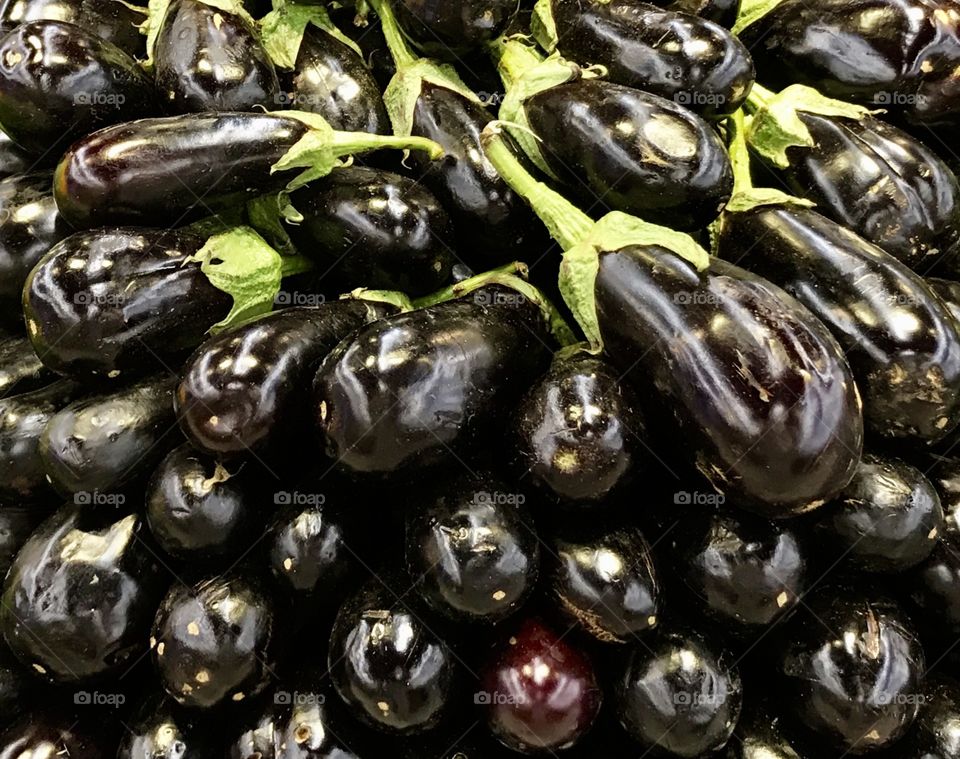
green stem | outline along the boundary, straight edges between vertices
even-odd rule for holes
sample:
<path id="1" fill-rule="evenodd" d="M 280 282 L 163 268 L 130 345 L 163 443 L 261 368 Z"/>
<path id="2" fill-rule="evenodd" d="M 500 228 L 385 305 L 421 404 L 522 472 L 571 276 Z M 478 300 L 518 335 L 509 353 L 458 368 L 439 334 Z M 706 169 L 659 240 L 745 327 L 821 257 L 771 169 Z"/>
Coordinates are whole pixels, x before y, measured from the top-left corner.
<path id="1" fill-rule="evenodd" d="M 561 195 L 533 177 L 523 166 L 503 139 L 500 126 L 497 122 L 493 122 L 484 129 L 481 139 L 484 152 L 506 183 L 519 195 L 523 197 L 547 227 L 552 237 L 567 251 L 586 239 L 594 225 L 594 220 Z"/>
<path id="2" fill-rule="evenodd" d="M 411 66 L 419 60 L 419 56 L 415 54 L 401 31 L 389 0 L 370 0 L 370 4 L 380 19 L 382 30 L 386 40 L 388 48 L 398 70 L 402 70 Z"/>
<path id="3" fill-rule="evenodd" d="M 509 89 L 514 86 L 524 73 L 542 62 L 543 58 L 534 47 L 525 43 L 519 39 L 502 36 L 489 43 L 488 48 L 496 63 L 500 76 L 505 88 Z"/>
<path id="4" fill-rule="evenodd" d="M 414 310 L 414 305 L 410 297 L 401 291 L 371 290 L 363 288 L 358 288 L 345 295 L 340 296 L 343 299 L 355 299 L 373 302 L 385 303 L 396 307 L 398 311 L 404 313 Z"/>
<path id="5" fill-rule="evenodd" d="M 746 104 L 748 110 L 753 113 L 767 106 L 777 94 L 763 87 L 757 83 L 753 83 Z"/>
<path id="6" fill-rule="evenodd" d="M 753 187 L 750 169 L 750 157 L 746 137 L 745 121 L 743 111 L 739 109 L 729 117 L 727 122 L 729 131 L 729 153 L 734 176 L 734 182 L 733 195 L 749 192 Z"/>
<path id="7" fill-rule="evenodd" d="M 420 150 L 428 153 L 432 161 L 444 156 L 444 150 L 438 143 L 425 138 L 412 136 L 402 137 L 387 135 L 380 135 L 361 132 L 346 132 L 334 131 L 331 141 L 331 145 L 336 156 L 345 156 L 382 149 Z"/>

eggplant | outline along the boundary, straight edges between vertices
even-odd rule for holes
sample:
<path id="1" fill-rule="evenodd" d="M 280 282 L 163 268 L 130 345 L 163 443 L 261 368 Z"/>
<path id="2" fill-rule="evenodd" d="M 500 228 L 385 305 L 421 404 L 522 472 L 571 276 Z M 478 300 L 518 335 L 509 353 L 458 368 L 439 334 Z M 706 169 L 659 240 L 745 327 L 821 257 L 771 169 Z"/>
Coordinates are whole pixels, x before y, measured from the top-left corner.
<path id="1" fill-rule="evenodd" d="M 740 0 L 675 0 L 665 5 L 661 2 L 653 3 L 676 13 L 683 13 L 701 17 L 729 29 L 733 27 L 739 14 L 741 5 Z"/>
<path id="2" fill-rule="evenodd" d="M 719 239 L 720 255 L 774 282 L 800 301 L 829 328 L 844 349 L 864 400 L 864 419 L 872 434 L 930 444 L 946 437 L 960 422 L 960 335 L 957 320 L 918 275 L 901 262 L 844 227 L 810 209 L 794 205 L 761 205 L 746 211 L 725 214 Z"/>
<path id="3" fill-rule="evenodd" d="M 219 756 L 220 742 L 213 728 L 182 709 L 171 699 L 153 694 L 140 705 L 132 722 L 128 726 L 117 750 L 116 759 L 189 759 Z"/>
<path id="4" fill-rule="evenodd" d="M 913 729 L 909 735 L 897 745 L 897 751 L 904 751 L 904 756 L 915 757 L 922 759 L 960 759 L 960 745 L 957 740 L 960 721 L 960 684 L 950 676 L 938 672 L 928 674 L 925 678 L 920 696 L 921 708 Z"/>
<path id="5" fill-rule="evenodd" d="M 4 730 L 20 716 L 30 706 L 30 698 L 31 684 L 28 680 L 29 676 L 4 644 L 0 641 L 0 730 Z M 0 522 L 4 521 L 1 511 L 0 513 Z M 0 555 L 4 551 L 0 547 Z"/>
<path id="6" fill-rule="evenodd" d="M 293 308 L 273 313 L 215 337 L 203 344 L 186 363 L 175 399 L 180 425 L 184 433 L 197 449 L 218 457 L 242 455 L 250 451 L 260 452 L 285 444 L 291 447 L 300 442 L 297 433 L 309 424 L 304 411 L 309 402 L 309 383 L 321 360 L 348 334 L 390 312 L 383 305 L 359 301 L 342 301 L 313 308 Z"/>
<path id="7" fill-rule="evenodd" d="M 104 521 L 92 519 L 83 506 L 67 505 L 55 513 L 34 532 L 14 560 L 4 584 L 0 617 L 0 629 L 14 654 L 47 682 L 72 683 L 123 673 L 144 653 L 151 621 L 168 579 L 143 540 L 144 523 L 136 514 L 116 515 Z"/>
<path id="8" fill-rule="evenodd" d="M 749 47 L 768 86 L 783 87 L 796 82 L 812 86 L 829 96 L 888 110 L 899 118 L 919 125 L 960 123 L 960 10 L 950 3 L 937 0 L 824 0 L 812 8 L 802 0 L 786 0 L 772 5 L 771 10 L 739 31 L 741 39 Z"/>
<path id="9" fill-rule="evenodd" d="M 763 707 L 748 702 L 740 716 L 733 740 L 728 743 L 726 753 L 720 755 L 724 759 L 803 759 L 805 754 L 800 753 L 800 748 L 783 727 L 784 720 L 778 716 L 772 716 L 766 707 L 768 705 L 757 698 L 757 703 L 763 703 Z"/>
<path id="10" fill-rule="evenodd" d="M 29 173 L 35 165 L 35 161 L 13 142 L 5 132 L 0 131 L 0 180 L 15 174 Z"/>
<path id="11" fill-rule="evenodd" d="M 70 380 L 61 380 L 41 389 L 0 399 L 0 501 L 19 504 L 43 504 L 55 499 L 55 491 L 51 488 L 39 447 L 41 437 L 51 418 L 68 404 L 82 396 L 83 390 L 79 384 Z"/>
<path id="12" fill-rule="evenodd" d="M 201 0 L 171 0 L 160 23 L 153 50 L 156 85 L 169 113 L 175 114 L 216 111 L 223 112 L 251 111 L 258 107 L 276 111 L 282 100 L 278 76 L 252 25 L 241 15 L 224 10 L 221 4 L 209 4 Z"/>
<path id="13" fill-rule="evenodd" d="M 0 338 L 0 399 L 37 390 L 53 382 L 56 377 L 39 359 L 29 339 L 24 337 Z"/>
<path id="14" fill-rule="evenodd" d="M 748 49 L 727 29 L 707 19 L 663 9 L 637 0 L 539 0 L 534 29 L 540 43 L 549 51 L 557 47 L 563 56 L 578 63 L 603 65 L 611 82 L 648 92 L 676 102 L 710 119 L 721 118 L 737 110 L 746 99 L 755 77 L 754 65 Z"/>
<path id="15" fill-rule="evenodd" d="M 0 120 L 4 130 L 18 146 L 40 159 L 59 156 L 74 140 L 111 124 L 156 115 L 158 108 L 154 85 L 135 59 L 118 47 L 75 25 L 58 21 L 35 21 L 19 26 L 0 41 Z"/>
<path id="16" fill-rule="evenodd" d="M 934 277 L 926 277 L 926 283 L 931 290 L 937 295 L 947 308 L 955 320 L 960 324 L 960 282 Z"/>
<path id="17" fill-rule="evenodd" d="M 381 320 L 365 327 L 329 354 L 315 376 L 311 408 L 318 428 L 324 437 L 327 455 L 345 472 L 368 475 L 407 474 L 449 460 L 460 452 L 484 446 L 497 427 L 497 410 L 512 405 L 549 360 L 542 315 L 537 307 L 511 289 L 491 285 L 462 298 Z"/>
<path id="18" fill-rule="evenodd" d="M 118 491 L 147 473 L 177 440 L 173 401 L 176 378 L 161 376 L 147 379 L 126 387 L 73 402 L 53 415 L 40 437 L 39 452 L 49 479 L 57 490 L 73 494 L 77 502 L 95 506 L 123 496 Z"/>
<path id="19" fill-rule="evenodd" d="M 304 218 L 298 223 L 285 226 L 298 251 L 317 262 L 345 291 L 360 287 L 399 290 L 413 296 L 426 295 L 449 282 L 454 261 L 453 230 L 449 217 L 434 196 L 416 181 L 390 172 L 361 167 L 344 167 L 323 179 L 291 194 L 290 202 Z"/>
<path id="20" fill-rule="evenodd" d="M 0 181 L 0 326 L 11 331 L 23 332 L 23 319 L 21 305 L 24 284 L 31 269 L 50 248 L 70 233 L 70 226 L 59 214 L 51 189 L 51 178 L 48 172 L 37 172 L 7 177 Z"/>
<path id="21" fill-rule="evenodd" d="M 150 641 L 155 665 L 163 688 L 178 704 L 194 709 L 209 709 L 220 704 L 235 703 L 256 695 L 265 688 L 271 675 L 278 635 L 274 608 L 270 597 L 257 581 L 233 575 L 208 580 L 191 587 L 175 585 L 159 605 Z"/>
<path id="22" fill-rule="evenodd" d="M 645 422 L 639 408 L 639 400 L 605 360 L 587 355 L 561 356 L 555 358 L 548 372 L 531 387 L 518 406 L 514 428 L 514 448 L 512 457 L 515 470 L 557 502 L 570 505 L 592 505 L 601 503 L 642 474 L 649 462 L 643 441 L 646 436 Z"/>
<path id="23" fill-rule="evenodd" d="M 948 530 L 948 535 L 938 541 L 930 556 L 909 573 L 907 589 L 915 611 L 915 616 L 926 639 L 935 645 L 952 646 L 960 635 L 960 556 L 955 535 L 950 535 Z"/>
<path id="24" fill-rule="evenodd" d="M 95 726 L 80 723 L 73 715 L 47 713 L 35 711 L 25 715 L 7 730 L 0 734 L 0 759 L 38 759 L 45 757 L 81 756 L 85 759 L 113 759 L 112 746 L 109 739 L 103 734 L 102 725 Z"/>
<path id="25" fill-rule="evenodd" d="M 11 503 L 0 504 L 0 578 L 4 577 L 12 564 L 18 552 L 47 515 L 45 509 Z M 4 678 L 2 673 L 5 668 L 3 661 L 4 647 L 0 643 L 0 681 Z M 4 703 L 2 682 L 0 683 L 0 707 Z"/>
<path id="26" fill-rule="evenodd" d="M 73 24 L 102 39 L 120 48 L 130 56 L 139 57 L 143 55 L 144 39 L 138 28 L 145 19 L 146 9 L 140 11 L 122 0 L 6 0 L 0 4 L 0 28 L 10 30 L 22 24 L 35 21 L 50 20 Z"/>
<path id="27" fill-rule="evenodd" d="M 505 30 L 518 8 L 517 0 L 447 0 L 443 3 L 432 0 L 398 0 L 393 4 L 402 29 L 414 42 L 416 46 L 427 54 L 442 59 L 455 60 L 481 47 Z"/>
<path id="28" fill-rule="evenodd" d="M 230 313 L 231 296 L 213 286 L 198 262 L 189 260 L 203 246 L 204 238 L 186 231 L 119 228 L 76 233 L 54 246 L 29 275 L 23 292 L 24 314 L 34 349 L 47 367 L 63 375 L 83 380 L 110 379 L 159 371 L 166 367 L 166 361 L 190 351 L 203 341 L 209 329 Z"/>

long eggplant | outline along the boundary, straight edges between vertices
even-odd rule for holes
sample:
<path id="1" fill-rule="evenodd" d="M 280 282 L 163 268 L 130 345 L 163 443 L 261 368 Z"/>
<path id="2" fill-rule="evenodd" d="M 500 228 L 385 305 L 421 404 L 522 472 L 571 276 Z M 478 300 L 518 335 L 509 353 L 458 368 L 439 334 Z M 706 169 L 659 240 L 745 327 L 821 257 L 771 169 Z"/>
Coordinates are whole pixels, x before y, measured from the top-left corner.
<path id="1" fill-rule="evenodd" d="M 0 30 L 10 30 L 20 25 L 33 21 L 45 20 L 60 21 L 76 25 L 124 50 L 129 56 L 143 56 L 144 40 L 137 27 L 146 19 L 146 9 L 138 10 L 123 0 L 3 0 L 0 4 Z"/>

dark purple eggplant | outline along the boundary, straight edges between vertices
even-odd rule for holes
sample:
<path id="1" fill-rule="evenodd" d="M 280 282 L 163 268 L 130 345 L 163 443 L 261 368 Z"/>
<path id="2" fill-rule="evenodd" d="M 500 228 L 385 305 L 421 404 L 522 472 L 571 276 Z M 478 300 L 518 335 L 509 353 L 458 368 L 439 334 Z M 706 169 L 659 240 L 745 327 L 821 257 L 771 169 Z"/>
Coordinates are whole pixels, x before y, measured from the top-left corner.
<path id="1" fill-rule="evenodd" d="M 29 675 L 20 663 L 9 651 L 4 643 L 0 640 L 0 731 L 4 730 L 12 724 L 31 704 L 30 698 L 33 684 L 29 681 Z M 0 511 L 0 524 L 5 520 Z M 0 547 L 0 557 L 5 549 Z M 0 567 L 2 567 L 2 558 L 0 558 Z"/>
<path id="2" fill-rule="evenodd" d="M 49 479 L 59 491 L 73 494 L 76 502 L 96 506 L 104 499 L 123 497 L 117 491 L 149 472 L 163 455 L 179 441 L 176 429 L 173 401 L 176 377 L 154 377 L 114 391 L 73 402 L 53 415 L 40 437 L 39 452 Z"/>
<path id="3" fill-rule="evenodd" d="M 224 111 L 252 111 L 256 106 L 275 111 L 282 105 L 277 74 L 252 25 L 241 15 L 225 11 L 217 4 L 208 4 L 202 0 L 171 0 L 159 27 L 153 49 L 156 85 L 169 113 Z"/>
<path id="4" fill-rule="evenodd" d="M 354 474 L 385 475 L 402 471 L 409 473 L 451 459 L 458 451 L 477 450 L 504 421 L 501 410 L 512 405 L 548 361 L 549 351 L 541 313 L 535 305 L 512 290 L 500 286 L 484 288 L 462 298 L 381 320 L 368 326 L 336 348 L 321 365 L 314 382 L 312 410 L 326 443 L 327 454 L 341 469 Z"/>
<path id="5" fill-rule="evenodd" d="M 0 734 L 0 759 L 45 759 L 49 757 L 82 757 L 86 759 L 113 759 L 113 746 L 102 725 L 81 724 L 73 715 L 47 713 L 34 711 L 25 715 L 7 730 Z"/>
<path id="6" fill-rule="evenodd" d="M 122 228 L 75 233 L 52 248 L 30 274 L 23 291 L 24 314 L 34 348 L 47 368 L 76 379 L 110 379 L 159 371 L 167 366 L 166 362 L 195 348 L 202 342 L 210 328 L 225 317 L 231 309 L 231 297 L 213 286 L 198 262 L 189 260 L 202 246 L 205 238 L 185 231 Z"/>
<path id="7" fill-rule="evenodd" d="M 938 672 L 926 676 L 918 699 L 921 703 L 920 711 L 910 734 L 895 746 L 894 751 L 898 752 L 898 756 L 920 759 L 960 759 L 960 694 L 960 684 L 954 679 Z"/>
<path id="8" fill-rule="evenodd" d="M 844 349 L 864 400 L 864 419 L 870 430 L 876 435 L 934 443 L 948 435 L 960 423 L 960 337 L 958 323 L 920 277 L 890 255 L 849 230 L 810 209 L 794 205 L 761 205 L 744 212 L 725 213 L 719 243 L 719 255 L 776 283 L 810 309 L 832 332 Z"/>
<path id="9" fill-rule="evenodd" d="M 404 31 L 414 42 L 416 46 L 427 54 L 440 59 L 457 60 L 466 54 L 481 47 L 498 35 L 506 28 L 518 8 L 516 0 L 419 0 L 394 0 L 395 12 Z"/>
<path id="10" fill-rule="evenodd" d="M 916 618 L 926 639 L 952 647 L 960 635 L 960 552 L 955 535 L 950 535 L 949 525 L 948 532 L 937 544 L 928 559 L 910 572 L 908 589 L 911 600 L 916 608 Z"/>
<path id="11" fill-rule="evenodd" d="M 13 653 L 45 680 L 53 682 L 71 683 L 125 672 L 145 651 L 150 624 L 168 578 L 143 541 L 144 522 L 133 513 L 105 523 L 93 523 L 82 506 L 69 505 L 56 512 L 35 531 L 15 559 L 6 578 L 0 610 L 0 628 Z"/>
<path id="12" fill-rule="evenodd" d="M 0 338 L 0 399 L 37 390 L 53 382 L 56 376 L 45 367 L 36 354 L 29 339 L 25 337 Z"/>
<path id="13" fill-rule="evenodd" d="M 0 4 L 0 28 L 10 30 L 22 24 L 34 21 L 49 20 L 73 24 L 120 48 L 130 56 L 142 57 L 144 46 L 144 38 L 137 27 L 145 20 L 147 10 L 137 11 L 132 4 L 119 0 L 3 0 Z"/>
<path id="14" fill-rule="evenodd" d="M 646 433 L 645 423 L 639 409 L 639 400 L 606 360 L 582 354 L 569 357 L 557 356 L 548 373 L 533 385 L 519 405 L 514 423 L 514 462 L 517 470 L 553 499 L 566 504 L 597 504 L 621 490 L 645 469 L 648 463 L 644 440 Z"/>
<path id="15" fill-rule="evenodd" d="M 736 729 L 732 738 L 727 745 L 726 753 L 721 754 L 722 759 L 803 759 L 802 750 L 784 728 L 784 718 L 771 715 L 769 709 L 778 707 L 775 699 L 766 699 L 759 694 L 753 702 L 748 700 L 738 720 Z M 748 699 L 751 694 L 748 683 Z"/>
<path id="16" fill-rule="evenodd" d="M 49 483 L 39 447 L 40 439 L 50 419 L 67 405 L 82 395 L 82 387 L 71 380 L 61 380 L 41 389 L 0 399 L 0 501 L 19 504 L 41 504 L 54 501 L 55 493 Z"/>
<path id="17" fill-rule="evenodd" d="M 52 163 L 73 141 L 98 129 L 117 123 L 155 115 L 158 109 L 153 83 L 134 59 L 118 47 L 75 25 L 58 21 L 34 21 L 17 27 L 0 41 L 0 120 L 6 133 L 23 149 L 47 163 Z"/>
<path id="18" fill-rule="evenodd" d="M 698 16 L 729 29 L 733 27 L 739 14 L 741 5 L 740 0 L 675 0 L 666 4 L 658 0 L 655 4 L 677 13 L 683 13 Z"/>
<path id="19" fill-rule="evenodd" d="M 944 303 L 956 321 L 960 324 L 960 282 L 941 278 L 931 277 L 927 277 L 926 282 L 928 286 Z"/>
<path id="20" fill-rule="evenodd" d="M 415 297 L 433 292 L 449 282 L 454 261 L 454 232 L 448 215 L 433 195 L 416 181 L 393 173 L 362 167 L 340 168 L 324 179 L 299 190 L 290 196 L 290 202 L 304 218 L 299 223 L 285 225 L 289 235 L 301 254 L 311 259 L 345 291 L 360 287 L 399 290 Z"/>
<path id="21" fill-rule="evenodd" d="M 355 330 L 389 312 L 383 305 L 360 301 L 342 301 L 313 308 L 294 308 L 273 313 L 215 337 L 202 344 L 186 364 L 176 394 L 176 408 L 182 430 L 195 447 L 214 456 L 233 456 L 287 444 L 309 423 L 305 410 L 309 397 L 309 383 L 320 361 L 344 338 Z"/>
<path id="22" fill-rule="evenodd" d="M 265 688 L 271 675 L 278 635 L 273 602 L 259 583 L 235 575 L 207 580 L 193 587 L 175 585 L 163 600 L 156 615 L 151 640 L 154 662 L 164 689 L 179 704 L 196 709 L 209 709 L 220 704 L 235 703 L 256 695 Z"/>
<path id="23" fill-rule="evenodd" d="M 45 509 L 4 502 L 0 507 L 0 578 L 4 577 L 12 564 L 18 552 L 47 515 Z M 0 672 L 4 669 L 3 660 L 4 646 L 0 643 Z M 3 688 L 0 684 L 0 706 L 3 705 Z M 4 677 L 0 673 L 0 681 Z"/>
<path id="24" fill-rule="evenodd" d="M 916 124 L 960 124 L 960 11 L 953 3 L 936 0 L 823 0 L 812 6 L 801 0 L 783 0 L 761 17 L 738 32 L 751 50 L 767 86 L 781 87 L 799 82 L 816 88 L 828 96 L 882 108 Z"/>
<path id="25" fill-rule="evenodd" d="M 11 175 L 31 172 L 36 164 L 34 160 L 13 142 L 6 133 L 0 131 L 0 178 L 4 179 Z"/>
<path id="26" fill-rule="evenodd" d="M 172 699 L 158 695 L 152 695 L 141 704 L 127 728 L 118 748 L 116 759 L 201 759 L 205 757 L 222 756 L 219 736 L 213 725 L 180 708 Z"/>
<path id="27" fill-rule="evenodd" d="M 31 269 L 50 248 L 69 234 L 72 227 L 59 216 L 51 189 L 51 175 L 45 172 L 10 176 L 0 181 L 0 326 L 12 331 L 23 332 L 23 319 L 21 304 L 24 284 Z"/>
<path id="28" fill-rule="evenodd" d="M 564 57 L 582 64 L 602 64 L 612 82 L 655 94 L 685 106 L 708 118 L 720 118 L 737 110 L 747 97 L 755 75 L 753 62 L 747 49 L 729 30 L 707 19 L 663 9 L 635 0 L 548 0 L 539 4 L 534 29 L 539 41 L 548 51 L 558 47 Z"/>

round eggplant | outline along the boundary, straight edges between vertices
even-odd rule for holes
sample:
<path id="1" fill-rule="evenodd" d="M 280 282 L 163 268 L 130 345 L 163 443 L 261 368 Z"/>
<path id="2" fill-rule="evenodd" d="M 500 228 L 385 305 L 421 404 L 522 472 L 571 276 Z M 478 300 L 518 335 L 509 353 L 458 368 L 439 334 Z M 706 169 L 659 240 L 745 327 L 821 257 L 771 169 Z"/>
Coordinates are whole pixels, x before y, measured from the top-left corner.
<path id="1" fill-rule="evenodd" d="M 61 214 L 72 224 L 80 228 L 127 224 L 142 226 L 177 225 L 222 208 L 233 207 L 247 199 L 282 190 L 290 179 L 282 172 L 271 176 L 270 169 L 306 132 L 307 126 L 296 120 L 263 113 L 209 113 L 140 120 L 103 129 L 76 142 L 61 159 L 54 176 L 54 195 Z"/>
<path id="2" fill-rule="evenodd" d="M 118 47 L 132 57 L 142 57 L 144 50 L 144 38 L 138 28 L 145 19 L 146 10 L 138 11 L 133 4 L 118 0 L 4 0 L 0 5 L 0 28 L 10 30 L 20 25 L 35 21 L 50 20 L 73 24 Z"/>
<path id="3" fill-rule="evenodd" d="M 779 717 L 770 715 L 766 710 L 748 702 L 738 720 L 734 738 L 728 743 L 726 753 L 720 755 L 724 759 L 804 759 L 804 754 L 800 753 L 793 740 L 784 733 L 783 720 Z"/>
<path id="4" fill-rule="evenodd" d="M 156 85 L 169 113 L 185 113 L 219 111 L 249 111 L 258 106 L 268 110 L 277 110 L 281 104 L 280 87 L 277 74 L 255 31 L 243 17 L 201 0 L 172 0 L 160 25 L 154 49 Z"/>
<path id="5" fill-rule="evenodd" d="M 764 205 L 745 212 L 724 214 L 719 248 L 722 256 L 776 283 L 810 309 L 832 332 L 844 349 L 864 400 L 864 419 L 870 430 L 880 436 L 934 442 L 948 435 L 960 423 L 960 335 L 957 322 L 919 276 L 890 255 L 835 222 L 805 207 Z"/>
<path id="6" fill-rule="evenodd" d="M 815 509 L 839 493 L 853 477 L 862 450 L 863 426 L 860 398 L 839 344 L 808 310 L 773 284 L 717 258 L 703 271 L 660 246 L 633 246 L 601 254 L 594 288 L 598 322 L 607 354 L 639 392 L 655 397 L 648 410 L 649 423 L 680 429 L 675 443 L 719 493 L 771 518 L 786 517 Z"/>
<path id="7" fill-rule="evenodd" d="M 710 118 L 720 118 L 737 110 L 744 102 L 754 81 L 755 72 L 752 59 L 746 47 L 727 29 L 707 19 L 663 9 L 634 0 L 552 0 L 549 4 L 555 25 L 559 48 L 564 57 L 582 64 L 598 64 L 605 68 L 610 81 L 658 95 Z"/>
<path id="8" fill-rule="evenodd" d="M 83 725 L 72 715 L 57 715 L 31 711 L 0 735 L 0 759 L 45 759 L 49 757 L 82 757 L 86 759 L 113 759 L 112 747 L 101 724 L 91 731 L 91 725 Z"/>
<path id="9" fill-rule="evenodd" d="M 270 597 L 256 584 L 241 577 L 216 577 L 193 587 L 175 585 L 163 600 L 157 613 L 151 638 L 155 665 L 164 689 L 179 704 L 196 709 L 208 709 L 223 703 L 238 702 L 258 694 L 269 682 L 277 635 L 275 613 Z"/>
<path id="10" fill-rule="evenodd" d="M 683 230 L 701 229 L 717 217 L 733 190 L 733 172 L 722 141 L 710 125 L 683 106 L 650 93 L 595 79 L 584 79 L 548 89 L 527 99 L 523 106 L 529 125 L 542 141 L 541 153 L 549 167 L 589 206 L 598 206 L 637 215 L 651 222 Z"/>
<path id="11" fill-rule="evenodd" d="M 155 115 L 158 109 L 153 83 L 134 59 L 118 47 L 75 25 L 58 21 L 35 21 L 19 26 L 0 41 L 0 120 L 4 131 L 22 148 L 34 156 L 59 156 L 76 139 L 108 125 Z"/>
<path id="12" fill-rule="evenodd" d="M 548 373 L 535 384 L 520 403 L 515 424 L 515 464 L 517 469 L 543 491 L 562 503 L 583 504 L 599 503 L 622 488 L 646 468 L 647 458 L 642 444 L 646 431 L 638 400 L 606 361 L 586 355 L 555 358 Z"/>
<path id="13" fill-rule="evenodd" d="M 160 696 L 151 696 L 140 706 L 133 721 L 127 728 L 118 748 L 116 759 L 198 759 L 222 755 L 218 750 L 220 746 L 213 730 L 182 709 L 170 699 Z"/>
<path id="14" fill-rule="evenodd" d="M 183 355 L 201 343 L 210 328 L 230 312 L 231 296 L 214 287 L 201 269 L 200 262 L 188 260 L 203 246 L 204 238 L 184 231 L 123 228 L 75 233 L 52 248 L 28 276 L 23 295 L 23 308 L 30 338 L 44 365 L 63 375 L 84 380 L 117 378 L 157 371 L 167 366 L 166 361 Z"/>
<path id="15" fill-rule="evenodd" d="M 12 564 L 18 552 L 47 515 L 44 509 L 4 503 L 0 507 L 0 578 L 4 577 Z M 3 646 L 0 644 L 0 680 L 2 680 L 2 662 Z M 3 703 L 3 689 L 0 683 L 0 707 Z"/>
<path id="16" fill-rule="evenodd" d="M 11 331 L 23 332 L 22 293 L 29 272 L 50 248 L 70 233 L 70 225 L 60 217 L 51 189 L 51 175 L 45 172 L 10 176 L 0 181 L 0 326 Z"/>
<path id="17" fill-rule="evenodd" d="M 19 717 L 21 713 L 28 708 L 31 686 L 26 672 L 15 658 L 8 650 L 5 644 L 0 641 L 0 730 L 4 730 Z M 0 524 L 3 520 L 2 511 L 0 513 Z M 4 549 L 0 547 L 0 557 Z"/>
<path id="18" fill-rule="evenodd" d="M 456 59 L 481 47 L 504 31 L 518 8 L 517 0 L 446 0 L 442 3 L 431 0 L 399 0 L 395 4 L 395 10 L 402 27 L 420 49 L 429 55 L 444 59 Z"/>
<path id="19" fill-rule="evenodd" d="M 50 682 L 71 683 L 121 673 L 144 653 L 151 621 L 164 589 L 165 575 L 140 535 L 145 525 L 134 513 L 105 524 L 93 522 L 82 506 L 69 505 L 56 512 L 35 531 L 18 554 L 6 577 L 0 609 L 0 629 L 13 653 L 43 679 Z"/>
<path id="20" fill-rule="evenodd" d="M 119 496 L 118 490 L 149 472 L 177 440 L 173 401 L 176 378 L 162 377 L 148 379 L 112 392 L 75 401 L 53 415 L 40 437 L 39 452 L 49 479 L 58 490 L 73 494 L 76 502 L 92 506 L 106 505 Z"/>
<path id="21" fill-rule="evenodd" d="M 952 646 L 960 635 L 960 550 L 957 546 L 956 539 L 948 536 L 937 543 L 929 558 L 910 572 L 908 589 L 925 637 L 936 643 L 945 643 Z"/>
<path id="22" fill-rule="evenodd" d="M 176 408 L 182 430 L 197 449 L 215 456 L 232 456 L 292 443 L 293 433 L 308 425 L 302 410 L 309 400 L 309 383 L 320 361 L 348 334 L 387 313 L 383 306 L 362 301 L 341 301 L 314 308 L 293 308 L 273 313 L 212 338 L 202 345 L 186 363 L 176 394 Z"/>
<path id="23" fill-rule="evenodd" d="M 341 289 L 350 290 L 358 287 L 399 290 L 413 296 L 425 295 L 438 289 L 450 281 L 453 264 L 453 228 L 446 212 L 432 194 L 412 179 L 388 172 L 362 167 L 340 168 L 324 179 L 291 194 L 290 202 L 304 218 L 299 224 L 288 224 L 286 228 L 299 252 L 314 261 L 335 278 Z"/>
<path id="24" fill-rule="evenodd" d="M 25 337 L 0 338 L 0 399 L 37 390 L 53 382 L 56 377 L 39 359 L 29 339 Z"/>
<path id="25" fill-rule="evenodd" d="M 482 449 L 500 417 L 498 410 L 512 405 L 550 359 L 540 309 L 514 291 L 497 286 L 480 289 L 469 296 L 375 322 L 338 346 L 323 362 L 314 380 L 312 409 L 318 426 L 325 439 L 327 455 L 349 473 L 377 475 L 415 471 L 451 459 L 458 451 Z"/>

